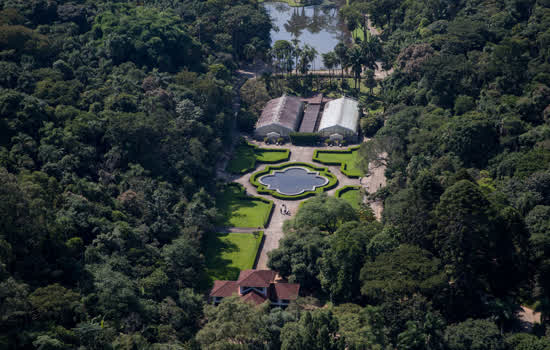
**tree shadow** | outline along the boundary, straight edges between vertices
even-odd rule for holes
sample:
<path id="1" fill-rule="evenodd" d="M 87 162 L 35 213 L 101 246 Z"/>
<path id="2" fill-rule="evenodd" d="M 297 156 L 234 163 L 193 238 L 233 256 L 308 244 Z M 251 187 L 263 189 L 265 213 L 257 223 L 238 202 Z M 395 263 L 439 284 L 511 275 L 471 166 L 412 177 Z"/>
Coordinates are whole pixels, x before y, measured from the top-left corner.
<path id="1" fill-rule="evenodd" d="M 210 233 L 207 235 L 206 246 L 206 250 L 205 254 L 209 285 L 212 285 L 214 280 L 236 280 L 240 272 L 239 268 L 229 265 L 233 262 L 229 259 L 221 257 L 225 253 L 233 253 L 239 251 L 239 247 L 231 241 L 222 239 L 230 234 L 228 233 Z"/>

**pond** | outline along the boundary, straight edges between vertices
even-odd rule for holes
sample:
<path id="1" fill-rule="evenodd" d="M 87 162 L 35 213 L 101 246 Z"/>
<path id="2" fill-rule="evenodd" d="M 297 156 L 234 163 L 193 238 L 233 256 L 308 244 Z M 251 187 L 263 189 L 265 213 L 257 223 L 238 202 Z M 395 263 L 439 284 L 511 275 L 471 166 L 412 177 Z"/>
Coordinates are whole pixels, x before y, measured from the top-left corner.
<path id="1" fill-rule="evenodd" d="M 338 14 L 339 8 L 337 5 L 332 6 L 320 5 L 313 5 L 302 7 L 291 7 L 287 3 L 275 2 L 265 2 L 263 4 L 272 18 L 275 29 L 271 31 L 272 44 L 278 40 L 286 40 L 290 42 L 293 38 L 297 38 L 303 46 L 304 42 L 318 50 L 318 56 L 312 65 L 312 69 L 323 69 L 321 53 L 326 53 L 333 50 L 336 45 L 341 41 L 348 43 L 351 41 L 351 36 L 345 24 Z"/>
<path id="2" fill-rule="evenodd" d="M 327 184 L 329 180 L 315 172 L 308 171 L 307 169 L 299 167 L 292 167 L 282 170 L 273 172 L 273 174 L 262 176 L 259 180 L 260 183 L 268 187 L 268 189 L 275 190 L 281 194 L 286 195 L 297 195 L 307 191 L 314 191 L 317 187 L 321 187 Z"/>

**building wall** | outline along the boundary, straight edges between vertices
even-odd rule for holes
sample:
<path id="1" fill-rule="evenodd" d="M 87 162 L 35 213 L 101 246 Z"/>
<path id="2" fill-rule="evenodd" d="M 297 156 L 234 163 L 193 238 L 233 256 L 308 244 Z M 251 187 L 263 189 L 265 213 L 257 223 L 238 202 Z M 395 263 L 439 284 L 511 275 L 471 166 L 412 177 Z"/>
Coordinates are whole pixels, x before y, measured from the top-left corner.
<path id="1" fill-rule="evenodd" d="M 338 125 L 334 125 L 334 126 L 329 127 L 319 130 L 320 134 L 327 137 L 333 134 L 337 133 L 342 135 L 347 138 L 357 136 L 355 132 L 349 129 L 342 127 Z"/>
<path id="2" fill-rule="evenodd" d="M 295 131 L 290 129 L 282 126 L 278 124 L 269 124 L 264 126 L 260 127 L 255 130 L 255 135 L 259 137 L 266 137 L 268 133 L 272 132 L 276 132 L 280 134 L 282 138 L 283 137 L 289 137 L 290 133 L 294 132 Z"/>

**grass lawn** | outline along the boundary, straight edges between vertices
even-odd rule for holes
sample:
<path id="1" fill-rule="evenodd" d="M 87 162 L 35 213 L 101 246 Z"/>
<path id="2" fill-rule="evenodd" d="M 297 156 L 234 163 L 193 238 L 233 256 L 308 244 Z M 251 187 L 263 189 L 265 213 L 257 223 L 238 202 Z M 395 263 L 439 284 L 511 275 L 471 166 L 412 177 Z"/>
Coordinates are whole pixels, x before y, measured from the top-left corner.
<path id="1" fill-rule="evenodd" d="M 239 174 L 248 172 L 254 169 L 256 165 L 256 162 L 271 163 L 275 163 L 285 161 L 288 159 L 288 153 L 286 149 L 279 150 L 279 149 L 256 148 L 246 143 L 242 143 L 235 147 L 233 156 L 228 163 L 225 170 L 234 174 Z"/>
<path id="2" fill-rule="evenodd" d="M 214 280 L 236 280 L 241 270 L 252 269 L 263 235 L 263 230 L 260 234 L 256 236 L 250 233 L 225 233 L 211 234 L 207 237 L 205 254 L 207 273 L 211 284 Z"/>
<path id="3" fill-rule="evenodd" d="M 219 225 L 231 227 L 253 227 L 251 228 L 264 227 L 270 212 L 272 204 L 250 197 L 250 199 L 243 198 L 244 192 L 238 186 L 227 186 L 223 191 L 219 193 L 216 199 L 218 208 L 219 208 L 223 217 L 223 221 Z"/>
<path id="4" fill-rule="evenodd" d="M 361 194 L 359 189 L 350 189 L 345 192 L 338 197 L 341 198 L 347 201 L 355 209 L 359 209 L 360 198 Z"/>
<path id="5" fill-rule="evenodd" d="M 358 177 L 363 175 L 358 166 L 358 148 L 350 153 L 342 153 L 326 151 L 319 151 L 318 156 L 319 160 L 323 162 L 346 163 L 346 168 L 351 176 L 356 176 Z"/>
<path id="6" fill-rule="evenodd" d="M 256 161 L 264 163 L 275 163 L 285 161 L 288 159 L 288 154 L 287 156 L 286 150 L 280 150 L 259 148 L 255 150 L 256 160 Z"/>

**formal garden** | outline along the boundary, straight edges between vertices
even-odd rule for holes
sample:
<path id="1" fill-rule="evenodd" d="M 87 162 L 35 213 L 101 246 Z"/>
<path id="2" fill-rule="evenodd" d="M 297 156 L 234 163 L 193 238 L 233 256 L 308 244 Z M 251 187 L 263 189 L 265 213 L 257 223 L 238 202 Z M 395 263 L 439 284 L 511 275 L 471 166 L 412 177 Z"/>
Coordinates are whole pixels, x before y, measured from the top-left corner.
<path id="1" fill-rule="evenodd" d="M 216 280 L 236 280 L 240 271 L 253 268 L 263 237 L 263 231 L 256 231 L 253 233 L 220 233 L 207 235 L 206 250 L 205 256 L 206 260 L 207 275 L 210 283 Z"/>
<path id="2" fill-rule="evenodd" d="M 360 146 L 354 146 L 344 150 L 316 150 L 314 153 L 313 160 L 322 164 L 327 165 L 340 165 L 340 169 L 342 173 L 349 177 L 353 178 L 357 178 L 362 176 L 363 174 L 361 170 L 358 165 L 359 161 L 358 156 Z"/>
<path id="3" fill-rule="evenodd" d="M 261 148 L 249 143 L 242 138 L 234 149 L 233 156 L 229 161 L 226 167 L 226 171 L 233 174 L 245 174 L 255 169 L 257 163 L 277 163 L 288 160 L 290 156 L 290 151 L 287 149 L 277 149 Z"/>

